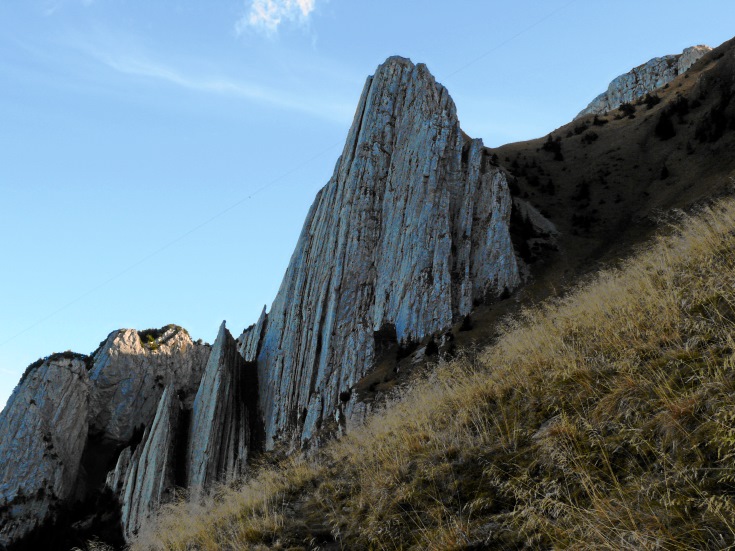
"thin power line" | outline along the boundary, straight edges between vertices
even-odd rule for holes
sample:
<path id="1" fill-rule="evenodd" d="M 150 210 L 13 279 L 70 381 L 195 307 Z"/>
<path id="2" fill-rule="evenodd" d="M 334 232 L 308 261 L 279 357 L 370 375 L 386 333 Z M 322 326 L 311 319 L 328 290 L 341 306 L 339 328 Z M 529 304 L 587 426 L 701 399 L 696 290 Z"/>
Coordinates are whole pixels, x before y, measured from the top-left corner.
<path id="1" fill-rule="evenodd" d="M 197 225 L 191 228 L 107 279 L 45 316 L 39 319 L 4 341 L 0 342 L 0 347 L 5 345 L 63 311 L 154 257 L 242 204 L 251 199 L 256 195 L 278 183 L 308 164 L 329 152 L 342 142 L 333 144 L 284 173 Z M 497 45 L 474 58 L 447 75 L 445 79 L 451 77 L 466 69 L 534 28 L 570 6 L 578 0 L 570 0 L 570 1 L 536 21 Z"/>
<path id="2" fill-rule="evenodd" d="M 558 8 L 510 37 L 504 41 L 498 44 L 476 57 L 446 76 L 445 78 L 451 77 L 462 71 L 496 51 L 534 28 L 552 17 L 558 13 L 564 10 L 577 1 L 578 0 L 570 0 L 569 2 Z"/>
<path id="3" fill-rule="evenodd" d="M 190 235 L 244 203 L 260 193 L 278 183 L 287 177 L 295 173 L 308 164 L 328 153 L 342 142 L 337 142 L 322 150 L 313 156 L 305 160 L 288 171 L 275 178 L 246 196 L 220 211 L 144 256 L 107 279 L 86 291 L 47 315 L 37 320 L 17 333 L 0 343 L 3 346 L 63 311 L 144 263 L 167 249 L 183 240 Z"/>

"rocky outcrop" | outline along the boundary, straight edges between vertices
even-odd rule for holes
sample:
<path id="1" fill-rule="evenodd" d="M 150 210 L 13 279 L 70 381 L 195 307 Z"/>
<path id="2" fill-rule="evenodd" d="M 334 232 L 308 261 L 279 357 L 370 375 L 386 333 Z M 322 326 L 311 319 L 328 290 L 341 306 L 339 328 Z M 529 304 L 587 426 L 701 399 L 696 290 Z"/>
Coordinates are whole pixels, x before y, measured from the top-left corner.
<path id="1" fill-rule="evenodd" d="M 424 65 L 415 65 L 405 58 L 390 57 L 366 83 L 344 149 L 329 183 L 320 191 L 309 213 L 267 322 L 258 353 L 259 396 L 268 447 L 281 435 L 295 434 L 301 441 L 309 440 L 325 418 L 342 409 L 350 415 L 352 386 L 369 370 L 375 360 L 375 332 L 405 342 L 421 338 L 450 325 L 457 318 L 468 313 L 475 301 L 496 296 L 519 285 L 519 272 L 508 230 L 511 200 L 504 172 L 490 163 L 479 140 L 464 140 L 454 104 L 445 88 L 437 83 Z M 240 339 L 250 343 L 254 331 Z"/>
<path id="2" fill-rule="evenodd" d="M 244 330 L 240 337 L 237 340 L 239 353 L 246 361 L 251 362 L 256 361 L 267 323 L 267 317 L 265 305 L 257 322 Z"/>
<path id="3" fill-rule="evenodd" d="M 452 325 L 478 302 L 496 297 L 520 284 L 519 267 L 508 230 L 512 204 L 505 173 L 491 161 L 480 140 L 469 139 L 461 132 L 453 100 L 424 66 L 396 56 L 386 61 L 366 83 L 347 141 L 333 175 L 312 205 L 273 307 L 235 341 L 223 322 L 213 348 L 193 343 L 186 331 L 172 325 L 157 331 L 120 330 L 111 333 L 89 361 L 89 376 L 83 360 L 75 357 L 66 363 L 46 362 L 26 379 L 3 414 L 4 431 L 0 454 L 12 463 L 3 467 L 3 490 L 15 520 L 25 514 L 17 495 L 34 495 L 31 520 L 41 521 L 52 506 L 45 496 L 61 501 L 71 499 L 75 479 L 82 494 L 106 484 L 120 499 L 124 533 L 129 539 L 178 484 L 188 486 L 195 497 L 218 481 L 228 482 L 242 473 L 249 456 L 263 446 L 272 447 L 279 438 L 298 444 L 313 442 L 326 421 L 342 428 L 369 411 L 356 400 L 355 383 L 370 371 L 376 358 L 388 346 L 423 339 Z M 79 468 L 89 453 L 107 454 L 93 465 L 99 476 Z M 8 539 L 22 533 L 17 524 L 2 524 Z M 55 448 L 64 452 L 51 452 L 37 437 L 48 432 Z M 42 412 L 31 409 L 41 402 L 35 395 L 45 395 Z M 8 434 L 28 445 L 21 452 Z"/>
<path id="4" fill-rule="evenodd" d="M 146 428 L 146 442 L 137 447 L 137 456 L 131 457 L 130 447 L 120 454 L 116 468 L 108 477 L 108 485 L 114 489 L 131 488 L 130 498 L 125 502 L 133 529 L 161 498 L 151 490 L 152 467 L 162 472 L 162 459 L 158 458 L 164 437 L 160 434 L 165 425 L 174 426 L 173 416 L 164 422 L 156 417 L 162 395 L 169 397 L 179 394 L 192 400 L 208 358 L 209 346 L 193 343 L 184 329 L 169 326 L 161 330 L 149 331 L 142 335 L 135 330 L 125 329 L 112 332 L 92 357 L 71 353 L 55 354 L 30 366 L 0 416 L 0 520 L 0 547 L 23 537 L 39 524 L 54 518 L 54 514 L 100 490 L 103 484 L 107 458 L 114 458 L 119 447 L 136 443 L 136 436 Z M 170 479 L 161 480 L 161 488 L 170 487 Z M 128 483 L 132 472 L 136 473 L 132 485 Z"/>
<path id="5" fill-rule="evenodd" d="M 131 457 L 129 447 L 122 453 L 120 459 L 124 463 L 116 468 L 116 474 L 110 482 L 116 487 L 116 475 L 121 469 L 126 469 L 125 481 L 120 491 L 121 513 L 124 534 L 127 540 L 136 534 L 142 522 L 157 510 L 161 503 L 169 499 L 174 487 L 174 446 L 180 408 L 180 404 L 173 384 L 169 384 L 161 396 L 153 423 L 146 433 L 142 442 Z"/>
<path id="6" fill-rule="evenodd" d="M 592 101 L 576 118 L 591 114 L 602 114 L 616 109 L 624 103 L 631 103 L 672 81 L 677 76 L 684 73 L 699 59 L 712 49 L 708 46 L 700 45 L 685 49 L 682 54 L 653 58 L 646 63 L 614 79 L 610 84 L 607 90 Z"/>
<path id="7" fill-rule="evenodd" d="M 89 376 L 92 386 L 90 398 L 90 432 L 121 443 L 129 442 L 137 428 L 149 425 L 153 418 L 161 396 L 167 385 L 174 383 L 177 391 L 193 396 L 199 383 L 209 355 L 209 346 L 192 343 L 189 335 L 184 329 L 174 326 L 169 326 L 159 331 L 147 332 L 145 344 L 137 330 L 125 329 L 112 332 L 94 355 L 94 364 Z"/>
<path id="8" fill-rule="evenodd" d="M 57 354 L 30 366 L 0 415 L 0 548 L 24 536 L 37 525 L 52 517 L 59 504 L 75 497 L 76 482 L 88 432 L 87 424 L 89 384 L 85 356 L 69 353 Z"/>
<path id="9" fill-rule="evenodd" d="M 255 409 L 257 410 L 255 364 L 247 363 L 238 352 L 236 342 L 222 322 L 193 405 L 187 459 L 187 485 L 195 496 L 216 481 L 231 480 L 242 473 L 254 438 Z"/>

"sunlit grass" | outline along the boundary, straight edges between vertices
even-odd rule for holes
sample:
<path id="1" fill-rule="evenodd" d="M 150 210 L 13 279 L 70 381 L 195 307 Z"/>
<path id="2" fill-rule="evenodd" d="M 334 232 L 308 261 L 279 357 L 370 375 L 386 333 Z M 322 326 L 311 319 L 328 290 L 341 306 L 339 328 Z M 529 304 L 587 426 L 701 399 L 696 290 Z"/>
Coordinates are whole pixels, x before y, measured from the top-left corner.
<path id="1" fill-rule="evenodd" d="M 262 471 L 240 489 L 224 489 L 204 504 L 182 502 L 167 506 L 158 519 L 143 530 L 133 549 L 308 549 L 331 537 L 345 549 L 727 549 L 735 545 L 735 201 L 728 199 L 694 217 L 683 217 L 673 235 L 658 240 L 618 269 L 605 271 L 567 297 L 525 310 L 507 323 L 497 344 L 481 351 L 467 351 L 449 363 L 439 363 L 431 378 L 415 386 L 402 400 L 371 418 L 365 426 L 326 447 L 313 459 L 294 459 Z"/>

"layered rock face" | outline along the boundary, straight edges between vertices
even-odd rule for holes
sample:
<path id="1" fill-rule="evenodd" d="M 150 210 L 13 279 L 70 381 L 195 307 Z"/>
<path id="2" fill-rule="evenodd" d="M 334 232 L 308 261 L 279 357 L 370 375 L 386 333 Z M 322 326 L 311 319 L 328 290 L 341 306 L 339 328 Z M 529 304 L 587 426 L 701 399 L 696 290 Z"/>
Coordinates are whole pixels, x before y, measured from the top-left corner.
<path id="1" fill-rule="evenodd" d="M 85 358 L 79 355 L 59 354 L 51 357 L 38 366 L 31 367 L 13 393 L 0 416 L 0 549 L 27 534 L 31 529 L 51 515 L 58 504 L 74 497 L 77 477 L 88 433 L 87 415 L 88 411 L 88 379 Z"/>
<path id="2" fill-rule="evenodd" d="M 161 396 L 167 385 L 175 382 L 176 390 L 192 396 L 196 391 L 209 355 L 209 347 L 195 345 L 186 331 L 174 326 L 168 326 L 159 337 L 144 345 L 136 329 L 125 329 L 112 332 L 94 355 L 94 365 L 89 375 L 92 386 L 90 397 L 90 431 L 119 442 L 128 442 L 139 425 L 148 425 L 153 418 Z"/>
<path id="3" fill-rule="evenodd" d="M 273 447 L 279 439 L 298 445 L 312 441 L 326 420 L 334 417 L 342 425 L 365 412 L 352 387 L 371 370 L 384 345 L 417 341 L 449 327 L 479 302 L 517 287 L 521 279 L 509 232 L 512 202 L 504 172 L 492 163 L 480 140 L 471 140 L 461 132 L 453 101 L 424 66 L 396 56 L 386 61 L 367 81 L 343 151 L 332 177 L 312 205 L 273 307 L 235 340 L 222 323 L 213 348 L 192 343 L 187 333 L 174 325 L 154 332 L 113 331 L 91 358 L 46 362 L 23 381 L 0 418 L 2 491 L 10 505 L 3 513 L 3 532 L 9 539 L 22 535 L 47 516 L 51 493 L 58 502 L 72 502 L 76 486 L 84 491 L 106 484 L 119 498 L 124 535 L 129 539 L 178 485 L 188 486 L 195 497 L 218 481 L 228 481 L 242 473 L 253 449 Z M 109 473 L 96 478 L 79 467 L 88 455 L 103 451 L 107 458 L 99 461 Z M 28 513 L 18 498 L 21 489 L 37 501 Z M 46 434 L 58 451 L 52 453 L 41 436 Z"/>
<path id="4" fill-rule="evenodd" d="M 169 494 L 174 487 L 174 448 L 180 410 L 180 404 L 173 384 L 169 384 L 161 396 L 153 423 L 146 433 L 143 440 L 144 444 L 138 446 L 131 457 L 130 448 L 126 448 L 121 455 L 113 475 L 112 484 L 119 483 L 115 476 L 121 472 L 126 471 L 124 484 L 121 489 L 121 516 L 125 538 L 128 539 L 138 532 L 142 522 L 155 512 L 161 503 L 167 500 Z"/>
<path id="5" fill-rule="evenodd" d="M 366 82 L 347 142 L 330 181 L 319 193 L 310 210 L 281 287 L 270 312 L 258 345 L 259 398 L 268 448 L 282 435 L 294 433 L 299 440 L 309 440 L 324 419 L 344 409 L 348 416 L 351 408 L 350 389 L 371 368 L 375 355 L 375 332 L 392 333 L 396 341 L 416 340 L 444 328 L 471 309 L 473 301 L 497 295 L 520 284 L 519 272 L 508 230 L 511 200 L 504 174 L 485 158 L 481 140 L 464 141 L 454 105 L 446 89 L 436 82 L 426 67 L 395 56 L 386 61 Z M 241 337 L 242 347 L 252 350 L 257 326 Z"/>
<path id="6" fill-rule="evenodd" d="M 133 528 L 160 501 L 162 489 L 171 487 L 171 477 L 155 478 L 166 472 L 163 467 L 170 458 L 170 433 L 175 430 L 175 413 L 179 407 L 178 394 L 192 400 L 209 356 L 210 347 L 193 343 L 186 331 L 170 325 L 144 345 L 136 330 L 121 330 L 111 333 L 92 357 L 69 353 L 57 354 L 30 366 L 0 416 L 0 547 L 16 541 L 45 520 L 53 518 L 56 510 L 86 497 L 87 492 L 99 489 L 105 479 L 96 480 L 97 473 L 81 468 L 87 458 L 90 466 L 99 465 L 99 458 L 88 456 L 103 452 L 107 454 L 136 441 L 136 432 L 145 430 L 144 440 L 131 455 L 131 448 L 123 452 L 110 482 L 110 487 L 131 492 L 126 506 Z"/>
<path id="7" fill-rule="evenodd" d="M 589 114 L 602 114 L 618 108 L 624 103 L 631 103 L 672 81 L 677 76 L 685 72 L 699 59 L 712 49 L 708 46 L 699 45 L 685 49 L 682 54 L 653 58 L 646 63 L 614 79 L 610 84 L 606 92 L 602 93 L 577 115 L 576 119 Z"/>
<path id="8" fill-rule="evenodd" d="M 257 407 L 255 365 L 246 363 L 238 351 L 236 342 L 222 322 L 203 377 L 194 401 L 189 436 L 187 462 L 187 485 L 195 495 L 218 480 L 230 480 L 239 476 L 244 471 L 253 433 L 254 414 Z"/>

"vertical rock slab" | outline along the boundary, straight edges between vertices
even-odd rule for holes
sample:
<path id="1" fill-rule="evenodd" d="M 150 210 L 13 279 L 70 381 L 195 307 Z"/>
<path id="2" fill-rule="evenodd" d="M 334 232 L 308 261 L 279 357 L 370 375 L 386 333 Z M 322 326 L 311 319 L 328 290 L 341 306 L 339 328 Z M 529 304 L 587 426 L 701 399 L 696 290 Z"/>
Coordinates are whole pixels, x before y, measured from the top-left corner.
<path id="1" fill-rule="evenodd" d="M 267 315 L 265 305 L 258 320 L 254 325 L 245 329 L 239 338 L 237 339 L 239 352 L 247 362 L 252 362 L 256 361 L 262 340 L 267 324 Z"/>
<path id="2" fill-rule="evenodd" d="M 149 426 L 154 417 L 156 409 L 165 388 L 173 383 L 177 390 L 193 396 L 198 385 L 209 355 L 209 346 L 193 343 L 187 331 L 175 326 L 169 326 L 159 331 L 158 337 L 143 340 L 138 331 L 131 329 L 124 329 L 112 332 L 94 355 L 94 364 L 90 373 L 91 388 L 90 399 L 90 432 L 120 443 L 127 443 L 140 426 Z"/>
<path id="3" fill-rule="evenodd" d="M 53 517 L 54 508 L 75 495 L 75 485 L 87 436 L 89 383 L 85 356 L 70 353 L 54 354 L 40 363 L 31 365 L 14 391 L 0 417 L 0 547 L 4 547 L 24 536 L 39 524 Z"/>
<path id="4" fill-rule="evenodd" d="M 253 411 L 258 407 L 252 396 L 255 389 L 249 388 L 250 375 L 254 375 L 255 368 L 253 364 L 248 364 L 238 352 L 237 343 L 222 322 L 193 404 L 187 458 L 187 484 L 195 496 L 216 481 L 226 481 L 235 478 L 243 471 L 251 444 Z M 253 377 L 250 385 L 255 385 Z"/>
<path id="5" fill-rule="evenodd" d="M 454 104 L 445 88 L 436 82 L 425 66 L 395 56 L 387 60 L 366 82 L 344 150 L 327 185 L 320 191 L 308 215 L 285 276 L 271 310 L 258 355 L 259 399 L 265 425 L 266 447 L 272 446 L 280 434 L 307 441 L 325 418 L 340 408 L 340 397 L 371 368 L 375 353 L 374 334 L 389 326 L 399 341 L 416 340 L 446 327 L 470 309 L 474 300 L 495 296 L 520 284 L 520 277 L 509 234 L 510 197 L 504 173 L 487 162 L 480 141 L 466 142 L 460 129 Z"/>
<path id="6" fill-rule="evenodd" d="M 173 456 L 180 404 L 173 384 L 169 384 L 164 391 L 159 402 L 153 423 L 131 458 L 129 448 L 121 454 L 119 463 L 129 461 L 123 488 L 120 495 L 123 530 L 126 540 L 135 535 L 143 522 L 157 510 L 161 503 L 166 501 L 174 487 Z M 115 479 L 114 475 L 112 479 L 114 485 Z"/>

